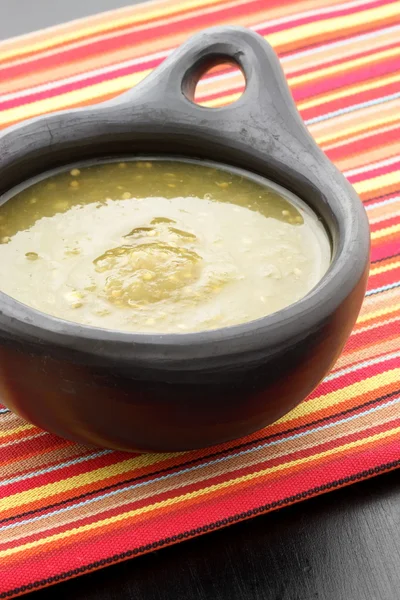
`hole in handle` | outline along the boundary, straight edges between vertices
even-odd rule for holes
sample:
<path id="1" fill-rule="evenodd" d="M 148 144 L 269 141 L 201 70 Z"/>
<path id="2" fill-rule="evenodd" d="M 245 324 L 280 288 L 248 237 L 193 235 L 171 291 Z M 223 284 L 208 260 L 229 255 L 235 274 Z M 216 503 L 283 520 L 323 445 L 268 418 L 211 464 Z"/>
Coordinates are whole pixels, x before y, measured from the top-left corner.
<path id="1" fill-rule="evenodd" d="M 194 64 L 185 74 L 182 84 L 182 91 L 188 100 L 198 105 L 210 108 L 215 108 L 231 104 L 237 101 L 245 91 L 246 83 L 245 75 L 240 65 L 231 56 L 225 55 L 213 55 L 201 59 Z M 215 84 L 217 89 L 210 91 L 210 84 Z"/>

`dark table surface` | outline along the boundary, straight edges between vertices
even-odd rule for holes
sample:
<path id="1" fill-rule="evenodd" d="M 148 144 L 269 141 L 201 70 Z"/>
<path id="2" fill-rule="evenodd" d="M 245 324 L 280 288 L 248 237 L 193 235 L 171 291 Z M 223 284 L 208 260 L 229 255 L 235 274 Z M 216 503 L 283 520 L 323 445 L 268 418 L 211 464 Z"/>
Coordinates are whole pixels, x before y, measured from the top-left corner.
<path id="1" fill-rule="evenodd" d="M 231 527 L 67 582 L 31 594 L 32 600 L 115 600 L 119 599 L 150 600 L 400 600 L 400 472 L 393 472 L 375 478 Z M 135 3 L 122 0 L 0 0 L 0 40 L 97 12 Z"/>
<path id="2" fill-rule="evenodd" d="M 396 471 L 369 481 L 348 487 L 201 537 L 79 578 L 33 594 L 32 600 L 114 600 L 121 599 L 144 600 L 400 600 L 400 476 Z"/>

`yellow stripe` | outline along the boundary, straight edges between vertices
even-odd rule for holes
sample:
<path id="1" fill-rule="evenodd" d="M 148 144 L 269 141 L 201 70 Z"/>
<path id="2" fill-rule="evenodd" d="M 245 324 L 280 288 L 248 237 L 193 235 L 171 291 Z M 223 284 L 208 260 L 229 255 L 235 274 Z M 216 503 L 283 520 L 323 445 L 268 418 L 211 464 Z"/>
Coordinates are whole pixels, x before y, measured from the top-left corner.
<path id="1" fill-rule="evenodd" d="M 136 73 L 97 84 L 50 98 L 34 102 L 10 109 L 2 111 L 0 115 L 0 127 L 5 125 L 46 113 L 64 109 L 91 100 L 95 102 L 97 98 L 100 98 L 108 94 L 117 94 L 125 91 L 136 85 L 150 73 L 150 69 L 142 72 Z M 233 102 L 239 98 L 242 93 L 235 93 L 230 95 L 217 98 L 204 103 L 205 106 L 216 107 Z M 315 73 L 323 74 L 327 74 L 329 69 L 338 69 L 336 66 L 319 71 L 307 76 L 313 78 Z M 395 53 L 400 55 L 400 48 L 380 53 L 382 55 L 387 54 L 391 56 Z M 335 138 L 331 135 L 328 137 L 321 137 L 317 139 L 320 144 Z M 351 128 L 350 132 L 361 130 L 365 127 L 365 123 L 356 128 Z M 290 84 L 294 85 L 299 78 L 289 78 Z M 357 61 L 363 60 L 367 64 L 371 61 L 371 57 L 366 57 Z M 345 65 L 347 71 L 355 61 L 351 61 Z M 379 123 L 391 122 L 387 119 L 376 121 Z M 342 135 L 342 131 L 337 131 L 338 136 Z M 305 108 L 301 104 L 299 108 Z M 397 114 L 392 120 L 396 120 Z"/>
<path id="2" fill-rule="evenodd" d="M 356 27 L 358 31 L 364 25 L 392 17 L 398 17 L 399 11 L 398 3 L 393 3 L 386 6 L 379 7 L 349 15 L 321 20 L 267 35 L 268 41 L 275 47 L 282 46 L 289 42 L 308 40 L 312 39 L 316 33 L 320 33 L 322 31 L 326 34 L 340 32 L 343 37 L 345 30 Z"/>
<path id="3" fill-rule="evenodd" d="M 0 438 L 7 437 L 11 435 L 15 435 L 21 432 L 22 431 L 26 431 L 31 429 L 35 429 L 35 426 L 28 423 L 25 424 L 20 426 L 13 429 L 5 430 L 7 431 L 1 431 L 0 429 Z"/>
<path id="4" fill-rule="evenodd" d="M 383 223 L 390 219 L 400 216 L 400 202 L 399 204 L 399 208 L 396 206 L 397 202 L 390 206 L 391 210 L 375 218 L 369 218 L 369 221 L 370 225 L 378 225 Z M 373 207 L 369 213 L 369 215 L 373 214 L 374 210 Z M 378 206 L 377 213 L 378 211 L 378 215 L 380 211 Z"/>
<path id="5" fill-rule="evenodd" d="M 348 400 L 352 399 L 362 394 L 366 394 L 383 386 L 400 380 L 400 367 L 353 384 L 307 401 L 302 403 L 289 413 L 280 419 L 277 423 L 284 423 L 302 417 L 309 415 L 323 408 L 329 408 Z"/>
<path id="6" fill-rule="evenodd" d="M 41 486 L 31 490 L 27 490 L 8 497 L 0 499 L 0 511 L 36 501 L 39 497 L 42 499 L 71 490 L 75 490 L 83 486 L 105 480 L 125 473 L 133 470 L 143 468 L 176 456 L 182 456 L 182 453 L 171 453 L 167 454 L 143 454 L 137 457 L 128 459 L 115 464 L 84 473 L 59 481 Z"/>
<path id="7" fill-rule="evenodd" d="M 357 323 L 363 323 L 370 320 L 380 317 L 395 311 L 400 310 L 400 303 L 398 304 L 392 305 L 371 313 L 363 314 L 358 318 Z"/>
<path id="8" fill-rule="evenodd" d="M 374 62 L 380 61 L 400 54 L 400 47 L 398 48 L 394 48 L 366 56 L 351 60 L 335 65 L 312 71 L 306 74 L 300 76 L 289 78 L 290 85 L 294 86 L 309 82 L 317 78 L 324 78 L 342 71 L 349 71 L 364 65 L 369 65 Z"/>
<path id="9" fill-rule="evenodd" d="M 2 60 L 10 59 L 26 53 L 32 53 L 48 49 L 56 45 L 63 44 L 84 37 L 100 33 L 111 28 L 116 29 L 129 24 L 133 25 L 140 21 L 154 21 L 177 13 L 175 5 L 169 4 L 161 8 L 155 3 L 151 3 L 146 11 L 126 17 L 116 18 L 115 15 L 107 21 L 101 23 L 83 26 L 85 19 L 73 30 L 59 34 L 54 30 L 53 34 L 30 44 L 25 44 L 9 50 L 2 50 Z M 271 44 L 278 46 L 290 41 L 300 40 L 309 38 L 322 29 L 327 33 L 363 25 L 393 16 L 398 16 L 398 7 L 394 3 L 384 7 L 379 7 L 348 16 L 329 18 L 325 20 L 307 24 L 269 35 L 268 39 Z M 222 0 L 189 0 L 179 5 L 179 13 L 183 11 L 218 4 Z"/>
<path id="10" fill-rule="evenodd" d="M 358 194 L 362 194 L 369 191 L 379 190 L 384 187 L 397 183 L 400 185 L 400 170 L 396 170 L 391 172 L 358 182 L 353 184 L 353 186 L 356 190 Z"/>
<path id="11" fill-rule="evenodd" d="M 395 305 L 395 303 L 399 301 L 400 297 L 400 288 L 392 288 L 394 289 L 389 289 L 379 294 L 368 296 L 365 297 L 361 312 L 361 315 L 370 314 L 374 311 L 381 310 L 381 307 L 387 308 L 386 307 L 390 308 Z M 360 319 L 359 317 L 356 324 L 360 325 Z"/>
<path id="12" fill-rule="evenodd" d="M 343 123 L 340 127 L 334 127 L 335 118 L 330 119 L 332 126 L 332 130 L 327 134 L 319 136 L 314 134 L 314 137 L 319 144 L 323 144 L 334 141 L 339 138 L 341 138 L 365 131 L 370 131 L 382 125 L 385 125 L 399 121 L 399 113 L 397 109 L 392 115 L 384 115 L 375 119 L 361 121 L 356 125 L 352 125 L 350 120 L 348 128 L 346 128 Z M 308 127 L 311 133 L 315 129 L 319 128 L 319 124 Z M 361 111 L 355 111 L 359 114 L 362 114 Z"/>
<path id="13" fill-rule="evenodd" d="M 337 99 L 358 94 L 364 91 L 375 89 L 400 81 L 400 75 L 396 75 L 381 79 L 369 81 L 360 85 L 342 89 L 334 93 L 328 94 L 314 98 L 305 102 L 301 102 L 297 104 L 298 110 L 303 110 L 324 104 Z M 235 93 L 218 97 L 214 99 L 201 101 L 201 104 L 205 106 L 216 107 L 235 102 L 241 96 L 242 92 L 235 92 Z M 228 82 L 230 78 L 234 78 L 236 83 L 237 74 L 233 71 L 226 79 L 225 93 L 229 91 L 231 85 Z M 198 99 L 207 98 L 207 95 L 213 93 L 211 85 L 209 90 L 205 89 Z M 292 83 L 292 79 L 289 75 L 287 79 L 290 86 Z M 346 64 L 346 71 L 349 65 Z"/>
<path id="14" fill-rule="evenodd" d="M 145 78 L 150 73 L 150 69 L 142 72 L 128 75 L 73 91 L 50 98 L 34 102 L 11 109 L 1 111 L 0 116 L 0 124 L 1 126 L 45 113 L 60 110 L 91 100 L 95 100 L 108 94 L 117 94 L 132 88 Z"/>
<path id="15" fill-rule="evenodd" d="M 209 107 L 214 108 L 225 105 L 230 104 L 234 102 L 240 98 L 242 94 L 242 92 L 238 92 L 233 94 L 221 96 L 217 98 L 211 100 L 201 101 L 201 105 Z"/>
<path id="16" fill-rule="evenodd" d="M 400 81 L 400 75 L 396 75 L 385 78 L 369 81 L 357 86 L 353 86 L 328 94 L 322 96 L 318 96 L 307 101 L 298 103 L 298 110 L 304 110 L 342 98 L 347 96 L 359 94 L 361 92 L 379 88 Z M 290 78 L 287 79 L 290 83 Z"/>
<path id="17" fill-rule="evenodd" d="M 24 491 L 0 500 L 0 511 L 27 504 L 37 499 L 38 496 L 43 499 L 49 496 L 57 494 L 124 473 L 128 471 L 153 464 L 164 459 L 179 455 L 177 453 L 168 455 L 144 455 L 118 463 L 112 467 L 108 466 L 83 474 L 72 477 L 58 482 L 47 484 L 36 489 Z M 363 393 L 367 393 L 384 385 L 400 379 L 400 369 L 395 369 L 386 373 L 375 376 L 367 380 L 353 384 L 345 388 L 303 403 L 279 421 L 281 423 L 300 417 L 305 416 L 319 409 L 336 405 L 345 399 L 350 399 Z"/>
<path id="18" fill-rule="evenodd" d="M 371 239 L 379 239 L 386 236 L 391 235 L 394 233 L 396 233 L 400 232 L 400 224 L 398 225 L 394 225 L 390 227 L 374 232 L 371 233 Z"/>
<path id="19" fill-rule="evenodd" d="M 15 108 L 2 111 L 0 118 L 0 125 L 4 125 L 51 111 L 60 110 L 69 106 L 100 97 L 109 93 L 117 93 L 133 87 L 150 72 L 146 71 L 99 84 L 52 98 Z M 325 31 L 330 30 L 334 31 L 338 26 L 343 27 L 346 21 L 350 27 L 352 23 L 357 24 L 368 23 L 377 16 L 397 14 L 398 10 L 392 4 L 382 8 L 374 9 L 348 17 L 340 17 L 317 23 L 312 23 L 292 29 L 272 34 L 267 38 L 272 45 L 279 45 L 289 40 L 293 40 L 299 32 L 303 32 L 298 39 L 310 36 L 316 28 L 324 27 Z M 392 56 L 394 52 L 400 53 L 400 48 L 379 53 L 379 56 Z M 329 69 L 334 69 L 338 67 L 333 67 L 319 71 L 320 75 L 330 72 Z M 293 78 L 290 83 L 294 84 L 302 78 Z M 348 61 L 346 69 L 355 61 Z M 79 29 L 79 35 L 83 35 L 83 31 Z M 366 56 L 367 63 L 372 59 Z M 199 6 L 197 1 L 193 6 Z M 189 7 L 193 5 L 191 1 Z M 356 59 L 360 61 L 365 59 Z"/>
<path id="20" fill-rule="evenodd" d="M 353 335 L 355 335 L 378 328 L 391 323 L 396 322 L 400 320 L 400 316 L 396 316 L 398 317 L 392 317 L 394 318 L 384 320 L 369 326 L 362 327 L 354 331 L 353 330 Z M 347 354 L 346 351 L 345 354 Z"/>
<path id="21" fill-rule="evenodd" d="M 42 100 L 22 105 L 18 107 L 1 111 L 0 116 L 0 126 L 3 127 L 15 122 L 34 117 L 39 115 L 69 108 L 91 100 L 95 103 L 97 99 L 101 98 L 109 94 L 120 94 L 135 86 L 149 74 L 151 70 L 144 71 L 120 77 L 104 82 Z M 367 121 L 360 123 L 355 127 L 350 124 L 346 130 L 343 126 L 339 129 L 333 128 L 329 134 L 322 136 L 314 135 L 317 142 L 321 144 L 333 141 L 344 134 L 358 133 L 366 129 L 371 129 L 377 126 L 394 122 L 399 119 L 397 112 L 391 116 L 384 116 L 372 121 Z M 204 106 L 217 107 L 234 102 L 241 96 L 241 92 L 230 95 L 226 95 L 204 102 Z M 312 124 L 309 131 L 313 130 Z"/>
<path id="22" fill-rule="evenodd" d="M 396 268 L 400 267 L 400 261 L 397 261 L 393 263 L 388 265 L 374 268 L 370 270 L 370 276 L 375 275 L 381 274 Z"/>
<path id="23" fill-rule="evenodd" d="M 79 527 L 72 528 L 67 531 L 56 534 L 31 542 L 15 547 L 0 551 L 0 559 L 41 546 L 87 532 L 91 531 L 127 520 L 140 515 L 178 504 L 183 504 L 185 501 L 211 494 L 219 490 L 229 487 L 233 488 L 238 485 L 248 482 L 252 482 L 256 479 L 262 479 L 270 474 L 285 470 L 289 468 L 297 467 L 317 461 L 323 458 L 341 454 L 354 449 L 369 445 L 375 442 L 395 435 L 400 433 L 400 426 L 387 431 L 340 446 L 340 447 L 329 450 L 304 458 L 294 460 L 288 463 L 284 463 L 230 480 L 204 488 L 200 490 L 192 492 L 156 503 Z"/>
<path id="24" fill-rule="evenodd" d="M 128 25 L 134 25 L 138 22 L 142 21 L 148 23 L 153 20 L 156 21 L 174 14 L 174 13 L 192 9 L 200 6 L 202 7 L 216 5 L 222 0 L 190 0 L 176 5 L 173 3 L 167 4 L 160 9 L 157 3 L 149 3 L 146 12 L 138 12 L 127 17 L 125 16 L 118 18 L 114 15 L 110 16 L 110 20 L 106 20 L 98 24 L 88 25 L 84 25 L 87 19 L 82 19 L 75 29 L 59 34 L 56 33 L 57 29 L 53 30 L 51 35 L 47 36 L 36 42 L 22 44 L 8 51 L 1 51 L 1 43 L 0 47 L 2 61 L 3 60 L 14 58 L 22 54 L 32 53 L 48 49 L 54 46 L 67 43 L 88 36 L 101 33 L 112 29 L 116 29 Z M 127 9 L 121 9 L 125 12 Z"/>
<path id="25" fill-rule="evenodd" d="M 392 131 L 396 126 L 397 128 L 397 123 L 394 123 L 394 125 L 390 124 L 386 127 L 384 126 L 375 130 L 369 130 L 363 131 L 359 134 L 354 136 L 349 136 L 344 140 L 334 141 L 334 143 L 325 145 L 324 147 L 326 151 L 339 148 L 344 144 L 370 138 L 370 136 L 376 133 L 384 133 Z M 311 125 L 310 129 L 313 127 Z"/>

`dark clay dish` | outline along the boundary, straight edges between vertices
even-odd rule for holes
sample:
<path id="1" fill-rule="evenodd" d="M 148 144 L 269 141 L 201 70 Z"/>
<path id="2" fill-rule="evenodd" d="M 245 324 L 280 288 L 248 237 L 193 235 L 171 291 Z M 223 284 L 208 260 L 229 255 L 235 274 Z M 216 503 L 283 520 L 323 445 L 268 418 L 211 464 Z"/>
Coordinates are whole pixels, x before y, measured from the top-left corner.
<path id="1" fill-rule="evenodd" d="M 278 419 L 305 398 L 326 374 L 342 350 L 360 310 L 366 286 L 369 258 L 369 229 L 364 209 L 354 190 L 314 142 L 300 118 L 274 51 L 259 35 L 240 28 L 227 27 L 207 30 L 190 39 L 134 90 L 98 106 L 57 113 L 14 126 L 0 134 L 0 204 L 9 201 L 15 192 L 46 172 L 89 161 L 150 156 L 194 158 L 244 170 L 260 179 L 267 178 L 301 198 L 321 218 L 331 239 L 332 255 L 331 267 L 311 292 L 299 301 L 273 314 L 241 325 L 187 334 L 143 334 L 96 328 L 58 319 L 23 304 L 0 292 L 0 400 L 24 418 L 45 429 L 78 442 L 126 450 L 155 451 L 176 451 L 207 446 L 245 435 Z M 221 109 L 206 108 L 193 103 L 195 88 L 200 76 L 216 63 L 234 62 L 245 75 L 246 88 L 239 100 Z"/>

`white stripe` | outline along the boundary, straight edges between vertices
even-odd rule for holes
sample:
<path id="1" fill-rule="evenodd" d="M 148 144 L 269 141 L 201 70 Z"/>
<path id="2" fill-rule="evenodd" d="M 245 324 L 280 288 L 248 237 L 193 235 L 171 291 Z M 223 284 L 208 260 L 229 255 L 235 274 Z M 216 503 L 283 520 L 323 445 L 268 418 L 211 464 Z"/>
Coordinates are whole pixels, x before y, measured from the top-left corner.
<path id="1" fill-rule="evenodd" d="M 204 77 L 198 82 L 197 86 L 201 87 L 206 84 L 212 84 L 217 82 L 222 81 L 235 77 L 237 73 L 237 71 L 232 71 L 234 72 L 230 72 L 209 76 Z M 208 90 L 205 93 L 204 91 L 202 96 L 200 93 L 199 97 L 206 97 L 210 94 Z"/>
<path id="2" fill-rule="evenodd" d="M 2 414 L 10 412 L 10 410 L 6 408 L 2 409 L 0 409 L 0 414 Z"/>
<path id="3" fill-rule="evenodd" d="M 396 163 L 400 163 L 400 158 L 397 154 L 396 156 L 374 163 L 367 164 L 366 166 L 361 167 L 349 170 L 344 172 L 345 177 L 349 177 L 363 173 Z"/>
<path id="4" fill-rule="evenodd" d="M 30 436 L 27 436 L 23 438 L 5 443 L 1 443 L 1 448 L 17 445 L 26 441 L 38 438 L 48 434 L 48 432 L 44 431 L 42 431 L 42 432 L 34 434 Z"/>
<path id="5" fill-rule="evenodd" d="M 151 60 L 166 58 L 174 49 L 164 51 L 134 59 L 130 61 L 125 61 L 106 67 L 100 68 L 77 75 L 52 82 L 6 94 L 0 94 L 0 101 L 5 101 L 28 96 L 28 95 L 59 88 L 70 83 L 74 83 L 87 80 L 98 75 L 115 72 L 126 67 L 143 64 Z M 379 35 L 390 32 L 400 30 L 400 25 L 358 36 L 352 37 L 341 41 L 323 45 L 317 48 L 291 54 L 281 59 L 281 64 L 302 56 L 314 54 L 324 51 L 327 49 L 347 44 L 351 41 L 355 42 L 359 40 L 373 38 Z M 224 76 L 217 76 L 207 79 L 207 81 L 215 81 L 227 77 L 226 73 Z M 253 27 L 256 30 L 262 26 L 258 25 Z M 15 62 L 20 64 L 20 59 Z M 227 76 L 232 77 L 232 72 Z M 47 54 L 51 54 L 50 50 Z"/>
<path id="6" fill-rule="evenodd" d="M 325 144 L 323 145 L 325 152 L 334 149 L 341 148 L 344 144 L 349 143 L 353 143 L 359 141 L 368 139 L 372 136 L 383 133 L 386 133 L 398 128 L 398 124 L 395 122 L 393 122 L 371 130 L 367 130 L 357 134 L 358 135 L 351 135 L 347 136 L 346 140 L 338 142 L 333 142 L 329 144 Z"/>
<path id="7" fill-rule="evenodd" d="M 21 97 L 21 98 L 32 94 L 59 88 L 63 86 L 81 81 L 104 74 L 109 73 L 128 67 L 141 64 L 153 60 L 161 59 L 167 57 L 172 51 L 153 53 L 147 56 L 134 59 L 128 61 L 124 61 L 115 65 L 105 67 L 86 72 L 78 75 L 62 79 L 55 82 L 50 82 L 20 91 L 0 95 L 0 101 L 6 101 Z"/>
<path id="8" fill-rule="evenodd" d="M 33 472 L 26 475 L 16 477 L 6 480 L 0 481 L 0 486 L 6 485 L 37 476 L 80 463 L 101 456 L 111 453 L 111 450 L 105 450 L 99 452 L 62 463 L 55 466 Z M 393 358 L 400 357 L 400 352 L 398 352 L 378 357 L 369 361 L 366 361 L 334 373 L 326 377 L 323 381 L 329 381 L 340 377 L 349 373 L 363 368 L 369 366 L 392 359 Z M 0 413 L 5 412 L 11 412 L 7 409 L 1 409 Z"/>
<path id="9" fill-rule="evenodd" d="M 353 105 L 328 113 L 322 115 L 311 119 L 305 120 L 306 125 L 310 125 L 315 124 L 329 119 L 338 116 L 350 113 L 360 109 L 376 105 L 396 99 L 400 97 L 400 92 L 386 96 L 380 97 L 376 99 Z"/>
<path id="10" fill-rule="evenodd" d="M 369 2 L 365 2 L 359 0 L 358 2 L 351 2 L 345 3 L 336 7 L 319 9 L 314 11 L 307 11 L 294 16 L 292 15 L 278 19 L 271 20 L 252 27 L 252 29 L 267 27 L 269 25 L 289 22 L 302 17 L 312 16 L 329 12 L 336 12 L 349 7 L 364 5 L 372 2 L 375 0 L 369 0 Z M 13 37 L 0 42 L 0 51 L 2 46 L 8 45 L 10 41 L 21 41 L 28 40 L 33 37 L 38 33 L 47 32 L 54 34 L 58 31 L 63 31 L 66 25 L 70 25 L 74 24 L 78 26 L 90 20 L 90 16 L 72 20 L 65 24 L 56 25 L 44 28 L 38 31 Z M 132 7 L 124 7 L 119 9 L 101 12 L 102 16 L 109 14 L 114 16 L 130 11 Z M 173 16 L 167 14 L 165 15 L 161 13 L 156 19 L 150 21 L 148 24 L 152 26 L 160 21 L 173 18 Z M 201 14 L 207 14 L 221 10 L 221 5 L 206 7 L 208 6 L 204 6 Z M 159 4 L 161 0 L 151 0 L 146 2 L 147 6 L 153 6 Z M 179 17 L 173 20 L 175 24 L 183 19 L 187 18 L 187 14 L 182 15 L 176 15 Z M 198 10 L 187 13 L 191 16 L 200 12 Z M 244 0 L 234 5 L 240 6 L 248 1 Z"/>
<path id="11" fill-rule="evenodd" d="M 246 455 L 262 449 L 274 446 L 303 437 L 311 433 L 322 431 L 353 420 L 358 419 L 363 416 L 374 413 L 386 408 L 400 403 L 400 396 L 385 403 L 369 409 L 355 415 L 350 416 L 337 421 L 295 434 L 289 437 L 259 445 L 255 447 L 233 454 L 216 459 L 191 467 L 179 470 L 175 472 L 116 490 L 111 491 L 91 499 L 85 500 L 64 508 L 55 510 L 51 512 L 19 522 L 1 526 L 0 531 L 4 531 L 10 529 L 23 525 L 45 519 L 52 516 L 70 511 L 80 507 L 89 505 L 95 502 L 140 488 L 184 474 L 230 460 L 230 459 Z M 131 497 L 132 502 L 135 497 Z"/>
<path id="12" fill-rule="evenodd" d="M 377 207 L 380 207 L 385 205 L 389 205 L 396 202 L 400 201 L 400 196 L 395 196 L 395 197 L 388 199 L 380 201 L 374 202 L 376 203 L 370 204 L 365 206 L 366 211 L 368 211 L 372 210 Z"/>
<path id="13" fill-rule="evenodd" d="M 391 212 L 385 215 L 378 218 L 373 218 L 375 219 L 370 218 L 369 221 L 370 225 L 373 224 L 377 224 L 382 223 L 385 221 L 394 217 L 400 216 L 400 211 L 396 210 L 393 212 Z"/>
<path id="14" fill-rule="evenodd" d="M 326 382 L 337 379 L 347 374 L 354 372 L 363 368 L 391 360 L 391 359 L 400 357 L 400 351 L 380 356 L 373 359 L 362 362 L 336 372 L 330 374 L 323 380 Z"/>
<path id="15" fill-rule="evenodd" d="M 0 487 L 28 479 L 58 470 L 67 467 L 82 463 L 104 455 L 109 454 L 113 451 L 109 450 L 104 450 L 95 453 L 60 463 L 54 466 L 32 472 L 31 473 L 18 476 L 5 480 L 0 481 Z"/>
<path id="16" fill-rule="evenodd" d="M 400 281 L 398 281 L 391 284 L 386 285 L 366 292 L 366 296 L 370 296 L 381 292 L 396 288 L 400 286 Z"/>
<path id="17" fill-rule="evenodd" d="M 304 120 L 306 125 L 310 125 L 328 120 L 333 117 L 352 112 L 369 106 L 381 104 L 396 98 L 400 98 L 400 91 L 399 93 L 384 97 L 383 97 L 363 103 L 352 105 L 340 110 L 328 113 L 312 119 Z M 232 73 L 227 73 L 210 78 L 210 80 L 215 80 L 228 78 L 232 76 Z M 23 93 L 24 94 L 29 92 L 26 89 Z M 4 98 L 0 96 L 0 102 Z"/>
<path id="18" fill-rule="evenodd" d="M 117 30 L 106 33 L 101 31 L 89 38 L 89 40 L 77 38 L 66 43 L 62 48 L 62 52 L 84 47 L 100 41 L 102 42 L 119 37 L 122 31 Z M 139 24 L 132 24 L 124 30 L 124 34 L 145 31 L 163 23 L 173 20 L 174 24 L 186 19 L 188 15 L 182 14 L 174 17 L 169 15 L 162 15 L 158 18 Z M 32 61 L 57 54 L 53 47 L 48 50 L 42 50 L 24 60 L 20 58 L 16 58 L 6 63 L 6 68 L 23 63 L 28 64 Z M 214 5 L 190 11 L 190 18 L 206 14 L 211 14 L 220 10 L 220 5 Z M 237 1 L 236 7 L 246 4 L 247 0 Z"/>
<path id="19" fill-rule="evenodd" d="M 400 25 L 395 25 L 368 33 L 350 37 L 347 37 L 342 40 L 331 42 L 317 47 L 304 50 L 285 56 L 280 59 L 281 63 L 289 62 L 294 59 L 313 55 L 330 49 L 337 48 L 358 42 L 376 38 L 386 34 L 395 32 L 400 30 Z"/>
<path id="20" fill-rule="evenodd" d="M 375 324 L 363 327 L 352 332 L 352 336 L 354 336 L 367 331 L 371 331 L 372 330 L 395 322 L 400 321 L 400 316 L 385 320 Z"/>
<path id="21" fill-rule="evenodd" d="M 369 7 L 367 5 L 376 1 L 372 0 L 367 1 L 363 0 L 356 0 L 354 1 L 345 3 L 334 6 L 326 7 L 313 10 L 305 11 L 301 13 L 267 21 L 261 23 L 250 27 L 250 29 L 257 31 L 261 29 L 269 28 L 275 25 L 289 23 L 293 21 L 298 21 L 304 18 L 339 12 L 346 9 L 361 6 L 367 8 Z"/>
<path id="22" fill-rule="evenodd" d="M 367 107 L 381 104 L 400 97 L 400 92 L 395 94 L 390 95 L 362 103 L 354 104 L 342 109 L 324 114 L 314 118 L 310 119 L 304 121 L 306 125 L 310 125 L 325 121 L 331 118 L 345 114 Z M 207 82 L 231 78 L 235 74 L 227 73 L 207 78 Z M 12 96 L 16 97 L 26 95 L 32 93 L 33 87 L 32 89 L 21 92 L 0 96 L 0 101 L 4 101 L 6 96 Z M 49 89 L 58 87 L 58 85 L 63 85 L 58 82 L 56 85 L 50 84 L 43 84 L 43 86 L 36 86 L 40 87 Z M 104 70 L 98 69 L 99 73 Z M 71 81 L 76 78 L 70 77 Z M 136 59 L 140 61 L 142 59 Z"/>
<path id="23" fill-rule="evenodd" d="M 52 34 L 60 30 L 64 29 L 65 25 L 69 25 L 74 24 L 78 25 L 86 21 L 92 17 L 97 15 L 88 15 L 90 16 L 83 17 L 76 19 L 71 20 L 66 23 L 64 23 L 57 25 L 53 25 L 46 27 L 42 28 L 39 30 L 16 36 L 0 41 L 0 51 L 1 47 L 11 41 L 23 41 L 35 36 L 35 34 L 40 33 L 44 33 L 48 32 Z M 114 9 L 107 11 L 103 11 L 101 14 L 105 15 L 118 13 L 119 14 L 126 12 L 133 7 L 122 7 L 118 9 Z M 146 0 L 146 4 L 151 6 L 156 5 L 165 0 Z"/>
<path id="24" fill-rule="evenodd" d="M 112 452 L 109 450 L 105 450 L 87 456 L 65 462 L 49 468 L 36 471 L 26 475 L 16 477 L 0 482 L 0 486 L 6 485 L 37 476 L 86 461 Z M 381 356 L 371 360 L 362 362 L 337 372 L 331 374 L 324 379 L 324 381 L 330 381 L 368 366 L 371 366 L 400 356 L 400 352 L 396 352 L 390 354 Z M 9 409 L 2 409 L 0 412 L 3 412 Z"/>
<path id="25" fill-rule="evenodd" d="M 369 219 L 370 226 L 371 224 L 375 225 L 381 223 L 382 223 L 388 219 L 390 219 L 398 216 L 400 212 L 396 211 L 392 213 L 390 213 L 388 214 L 379 218 L 371 219 Z"/>

